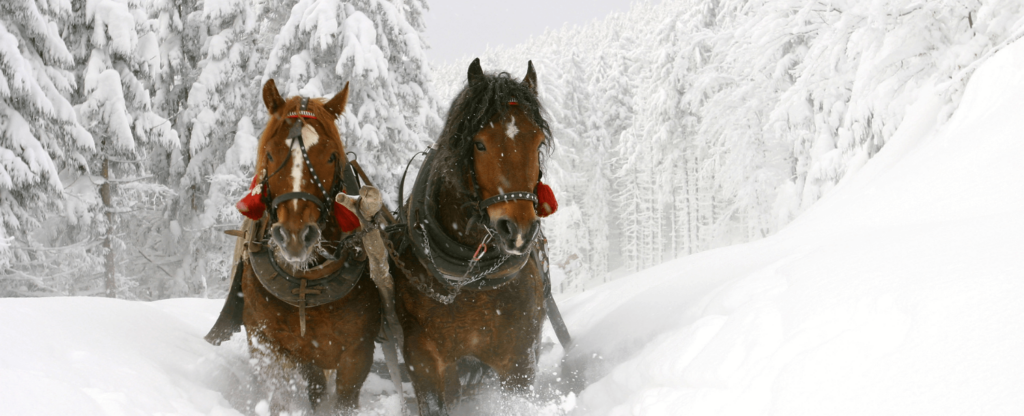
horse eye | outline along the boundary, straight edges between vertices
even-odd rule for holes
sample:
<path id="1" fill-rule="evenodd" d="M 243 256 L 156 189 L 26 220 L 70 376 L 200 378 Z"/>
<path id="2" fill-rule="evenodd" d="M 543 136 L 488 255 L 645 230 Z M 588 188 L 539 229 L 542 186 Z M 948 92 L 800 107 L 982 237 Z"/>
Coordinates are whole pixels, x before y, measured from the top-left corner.
<path id="1" fill-rule="evenodd" d="M 485 145 L 481 142 L 475 142 L 476 149 L 480 151 L 486 151 L 486 149 Z"/>

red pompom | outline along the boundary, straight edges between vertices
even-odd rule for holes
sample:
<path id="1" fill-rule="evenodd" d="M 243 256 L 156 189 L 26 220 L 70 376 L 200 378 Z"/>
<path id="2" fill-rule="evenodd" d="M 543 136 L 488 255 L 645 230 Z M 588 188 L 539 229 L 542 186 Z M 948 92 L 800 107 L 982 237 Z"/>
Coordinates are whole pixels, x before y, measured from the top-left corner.
<path id="1" fill-rule="evenodd" d="M 344 233 L 348 233 L 357 229 L 360 224 L 359 218 L 345 206 L 334 201 L 334 216 L 341 229 Z"/>
<path id="2" fill-rule="evenodd" d="M 538 199 L 537 212 L 538 216 L 542 217 L 546 217 L 556 212 L 558 207 L 556 199 L 550 187 L 542 182 L 538 182 L 535 193 Z"/>
<path id="3" fill-rule="evenodd" d="M 258 177 L 254 177 L 249 189 L 245 196 L 236 204 L 236 209 L 238 209 L 241 214 L 255 221 L 259 220 L 264 214 L 266 207 L 262 200 L 262 184 L 258 184 Z"/>

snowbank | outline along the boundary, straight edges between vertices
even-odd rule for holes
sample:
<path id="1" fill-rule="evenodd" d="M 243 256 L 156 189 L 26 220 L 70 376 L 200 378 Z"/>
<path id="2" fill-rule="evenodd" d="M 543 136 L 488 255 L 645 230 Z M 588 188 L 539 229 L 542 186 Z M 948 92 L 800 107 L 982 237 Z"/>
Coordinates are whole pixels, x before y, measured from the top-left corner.
<path id="1" fill-rule="evenodd" d="M 0 414 L 9 415 L 239 415 L 217 390 L 248 379 L 248 363 L 239 342 L 234 347 L 216 348 L 206 343 L 202 337 L 219 312 L 222 301 L 185 299 L 146 303 L 97 298 L 46 298 L 42 299 L 0 299 L 0 388 Z"/>
<path id="2" fill-rule="evenodd" d="M 580 345 L 568 355 L 568 363 L 582 370 L 589 384 L 579 397 L 575 414 L 598 415 L 724 414 L 739 415 L 1024 414 L 1024 278 L 1024 116 L 1024 42 L 1017 42 L 996 55 L 975 74 L 954 117 L 936 129 L 940 100 L 926 89 L 886 148 L 820 202 L 777 236 L 749 244 L 712 251 L 670 262 L 563 301 L 562 310 Z"/>

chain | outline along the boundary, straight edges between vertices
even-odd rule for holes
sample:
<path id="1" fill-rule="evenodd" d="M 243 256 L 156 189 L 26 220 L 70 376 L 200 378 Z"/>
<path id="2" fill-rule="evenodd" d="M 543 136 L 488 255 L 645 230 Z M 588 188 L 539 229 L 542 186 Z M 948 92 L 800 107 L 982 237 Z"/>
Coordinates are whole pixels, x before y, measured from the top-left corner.
<path id="1" fill-rule="evenodd" d="M 419 276 L 415 275 L 405 266 L 404 262 L 400 260 L 399 255 L 389 238 L 385 243 L 390 256 L 402 273 L 423 293 L 432 299 L 446 305 L 452 303 L 458 292 L 447 295 L 442 295 L 438 293 L 427 283 L 422 280 Z"/>
<path id="2" fill-rule="evenodd" d="M 417 278 L 417 286 L 426 294 L 433 299 L 443 304 L 451 304 L 464 287 L 482 279 L 499 269 L 510 258 L 510 254 L 503 254 L 499 261 L 495 263 L 492 267 L 472 277 L 468 277 L 474 266 L 478 263 L 479 259 L 475 258 L 471 260 L 466 272 L 460 280 L 456 280 L 450 279 L 443 275 L 441 277 L 449 281 L 453 288 L 447 295 L 443 295 L 434 290 L 430 285 Z M 418 228 L 424 237 L 423 244 L 423 248 L 432 264 L 436 264 L 432 255 L 429 244 L 429 237 L 424 227 L 421 223 Z M 491 236 L 489 231 L 482 244 L 486 244 L 489 240 Z M 402 264 L 402 269 L 408 277 L 414 276 L 406 270 Z M 392 246 L 388 249 L 393 251 Z M 392 256 L 397 257 L 394 253 Z"/>

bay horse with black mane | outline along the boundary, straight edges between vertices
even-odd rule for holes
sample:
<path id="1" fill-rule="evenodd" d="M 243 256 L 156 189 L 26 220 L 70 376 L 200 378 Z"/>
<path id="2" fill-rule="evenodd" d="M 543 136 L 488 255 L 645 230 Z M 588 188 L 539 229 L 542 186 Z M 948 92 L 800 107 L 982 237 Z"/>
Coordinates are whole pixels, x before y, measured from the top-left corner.
<path id="1" fill-rule="evenodd" d="M 537 78 L 531 61 L 525 78 L 519 83 L 506 73 L 484 74 L 477 58 L 468 69 L 468 84 L 454 100 L 441 136 L 428 152 L 415 182 L 408 204 L 400 211 L 407 226 L 390 236 L 398 249 L 395 265 L 398 316 L 405 334 L 404 357 L 415 390 L 421 416 L 446 415 L 457 384 L 456 363 L 464 357 L 473 357 L 493 368 L 504 390 L 516 394 L 528 393 L 534 383 L 541 331 L 545 313 L 545 258 L 541 249 L 539 216 L 552 213 L 556 206 L 549 189 L 541 183 L 542 154 L 552 138 L 537 97 Z"/>
<path id="2" fill-rule="evenodd" d="M 328 101 L 300 97 L 282 98 L 273 80 L 268 80 L 263 89 L 263 99 L 270 117 L 258 145 L 255 177 L 248 193 L 237 206 L 250 220 L 241 232 L 236 254 L 239 258 L 230 293 L 220 319 L 206 339 L 217 345 L 244 324 L 253 356 L 271 364 L 255 369 L 264 386 L 286 388 L 295 381 L 308 386 L 308 397 L 314 409 L 322 401 L 327 382 L 324 370 L 336 370 L 337 406 L 343 410 L 356 409 L 359 392 L 373 362 L 374 341 L 381 328 L 381 300 L 367 269 L 364 255 L 345 239 L 359 225 L 359 218 L 335 202 L 337 195 L 344 192 L 354 193 L 356 184 L 334 121 L 344 110 L 348 95 L 348 86 Z M 271 391 L 271 411 L 276 415 L 285 408 L 278 400 L 282 392 Z M 297 370 L 303 380 L 290 379 L 289 369 Z"/>

